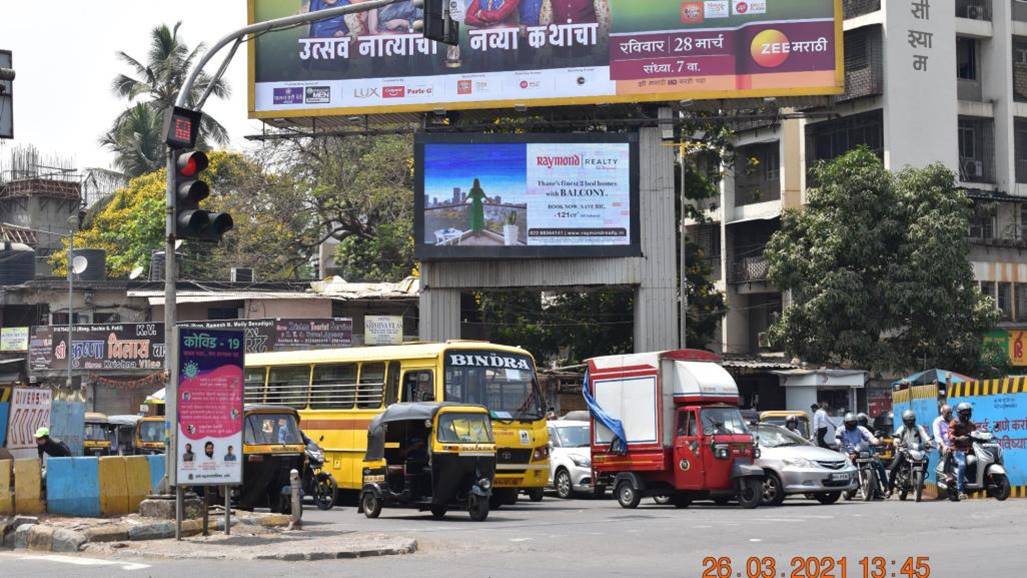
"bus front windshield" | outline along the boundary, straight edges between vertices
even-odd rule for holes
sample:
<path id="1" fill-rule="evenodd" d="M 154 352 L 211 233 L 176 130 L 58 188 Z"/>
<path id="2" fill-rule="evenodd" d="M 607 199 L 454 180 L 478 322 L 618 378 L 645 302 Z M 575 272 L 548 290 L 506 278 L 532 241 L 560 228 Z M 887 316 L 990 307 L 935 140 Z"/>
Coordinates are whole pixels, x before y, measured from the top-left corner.
<path id="1" fill-rule="evenodd" d="M 487 408 L 494 419 L 505 420 L 539 420 L 544 416 L 535 376 L 534 367 L 530 357 L 524 355 L 493 351 L 456 350 L 445 352 L 445 401 L 450 401 L 483 405 Z"/>

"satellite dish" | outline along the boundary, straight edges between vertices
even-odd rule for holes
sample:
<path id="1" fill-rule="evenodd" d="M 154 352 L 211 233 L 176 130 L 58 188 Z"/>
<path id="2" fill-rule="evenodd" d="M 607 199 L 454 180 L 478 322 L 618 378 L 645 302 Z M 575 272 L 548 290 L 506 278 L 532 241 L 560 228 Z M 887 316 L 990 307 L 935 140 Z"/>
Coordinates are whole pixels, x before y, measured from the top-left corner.
<path id="1" fill-rule="evenodd" d="M 140 277 L 144 271 L 144 266 L 137 266 L 130 272 L 129 279 L 134 280 Z"/>
<path id="2" fill-rule="evenodd" d="M 175 250 L 178 250 L 181 246 L 183 242 L 184 241 L 180 239 L 175 241 L 175 245 L 174 246 Z"/>
<path id="3" fill-rule="evenodd" d="M 74 257 L 72 261 L 72 269 L 73 273 L 77 275 L 81 275 L 88 267 L 88 261 L 86 257 L 80 255 Z"/>

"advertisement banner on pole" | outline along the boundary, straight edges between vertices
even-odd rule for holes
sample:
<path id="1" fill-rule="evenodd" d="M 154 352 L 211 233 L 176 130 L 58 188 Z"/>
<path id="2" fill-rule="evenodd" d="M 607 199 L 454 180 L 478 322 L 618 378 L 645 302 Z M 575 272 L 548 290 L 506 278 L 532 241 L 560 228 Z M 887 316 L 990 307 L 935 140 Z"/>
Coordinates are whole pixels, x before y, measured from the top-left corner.
<path id="1" fill-rule="evenodd" d="M 34 435 L 38 427 L 49 427 L 51 421 L 52 391 L 48 388 L 19 388 L 15 387 L 11 397 L 10 415 L 8 419 L 7 447 L 16 458 L 36 457 L 37 453 Z"/>
<path id="2" fill-rule="evenodd" d="M 842 0 L 715 0 L 693 1 L 643 0 L 450 0 L 463 20 L 459 45 L 455 48 L 428 40 L 412 29 L 422 12 L 407 0 L 367 12 L 340 16 L 258 36 L 250 45 L 250 118 L 276 118 L 446 110 L 611 103 L 823 95 L 843 93 Z M 249 0 L 250 23 L 338 6 L 333 0 Z"/>
<path id="3" fill-rule="evenodd" d="M 364 341 L 365 345 L 395 345 L 402 344 L 403 340 L 403 316 L 365 315 L 365 322 Z"/>
<path id="4" fill-rule="evenodd" d="M 179 352 L 179 371 L 177 431 L 177 480 L 180 485 L 236 485 L 242 482 L 243 381 L 244 349 L 244 332 L 235 330 L 212 330 L 193 328 L 180 328 L 178 340 Z"/>

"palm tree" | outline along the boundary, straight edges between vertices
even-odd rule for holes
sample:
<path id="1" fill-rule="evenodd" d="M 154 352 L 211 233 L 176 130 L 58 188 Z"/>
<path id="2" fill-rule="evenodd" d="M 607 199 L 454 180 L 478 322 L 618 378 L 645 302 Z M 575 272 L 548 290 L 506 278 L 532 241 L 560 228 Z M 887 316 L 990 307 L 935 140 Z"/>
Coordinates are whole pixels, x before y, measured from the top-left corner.
<path id="1" fill-rule="evenodd" d="M 130 177 L 137 176 L 162 165 L 162 122 L 165 111 L 175 103 L 179 90 L 205 45 L 201 44 L 191 50 L 177 35 L 182 22 L 177 22 L 172 29 L 163 23 L 151 30 L 151 42 L 146 64 L 122 51 L 117 56 L 131 68 L 131 75 L 119 74 L 113 81 L 112 88 L 115 94 L 126 99 L 131 103 L 142 97 L 147 98 L 129 107 L 116 118 L 111 128 L 100 140 L 101 145 L 111 148 L 116 154 L 115 164 Z M 199 148 L 208 148 L 208 143 L 225 144 L 230 139 L 224 126 L 204 113 L 200 129 Z M 201 72 L 191 90 L 186 103 L 193 106 L 212 81 L 209 75 Z M 220 79 L 212 84 L 211 94 L 219 98 L 227 98 L 231 92 L 226 80 Z"/>

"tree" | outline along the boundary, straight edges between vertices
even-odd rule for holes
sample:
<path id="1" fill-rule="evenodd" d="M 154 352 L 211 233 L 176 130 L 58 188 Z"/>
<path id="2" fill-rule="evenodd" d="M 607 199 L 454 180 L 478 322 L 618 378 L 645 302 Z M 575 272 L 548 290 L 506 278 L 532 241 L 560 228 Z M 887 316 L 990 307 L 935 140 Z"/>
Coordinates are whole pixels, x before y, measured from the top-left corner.
<path id="1" fill-rule="evenodd" d="M 817 185 L 807 191 L 808 205 L 803 209 L 784 212 L 781 229 L 772 236 L 765 253 L 770 265 L 770 280 L 780 289 L 791 292 L 791 301 L 770 333 L 788 352 L 810 362 L 859 367 L 879 371 L 904 371 L 925 367 L 944 367 L 967 371 L 975 366 L 983 334 L 998 320 L 993 303 L 979 292 L 968 259 L 969 245 L 966 237 L 972 205 L 964 193 L 956 188 L 954 175 L 940 164 L 890 174 L 872 152 L 862 147 L 830 162 L 821 163 L 812 168 L 811 179 Z"/>
<path id="2" fill-rule="evenodd" d="M 177 22 L 172 29 L 163 24 L 151 29 L 151 45 L 144 63 L 122 51 L 117 55 L 131 70 L 131 75 L 121 73 L 113 80 L 112 89 L 115 94 L 135 104 L 130 106 L 117 117 L 108 131 L 100 139 L 100 144 L 115 152 L 115 165 L 130 177 L 140 176 L 163 166 L 162 128 L 165 111 L 175 104 L 178 93 L 204 46 L 200 44 L 191 50 L 177 35 L 182 22 Z M 188 105 L 194 105 L 208 86 L 212 86 L 211 95 L 226 99 L 230 94 L 229 86 L 222 78 L 215 82 L 207 73 L 200 73 L 187 98 Z M 204 114 L 201 123 L 198 147 L 206 150 L 210 141 L 222 145 L 229 141 L 227 130 L 213 118 Z M 145 100 L 136 102 L 142 96 Z"/>
<path id="3" fill-rule="evenodd" d="M 265 170 L 257 160 L 232 153 L 216 152 L 210 154 L 210 168 L 203 175 L 212 188 L 212 196 L 203 203 L 207 209 L 227 211 L 234 217 L 235 228 L 218 244 L 188 241 L 180 248 L 183 258 L 181 278 L 227 280 L 230 266 L 244 266 L 256 268 L 258 277 L 265 280 L 305 278 L 309 276 L 310 238 L 314 233 L 314 224 L 306 211 L 296 209 L 303 204 L 304 192 L 288 176 Z M 126 187 L 117 190 L 107 204 L 93 214 L 87 226 L 75 235 L 75 246 L 103 249 L 107 252 L 107 274 L 112 277 L 125 277 L 137 266 L 147 266 L 153 251 L 164 249 L 165 169 L 160 169 L 131 180 Z M 66 251 L 55 252 L 52 261 L 56 274 L 61 275 L 66 271 Z"/>

